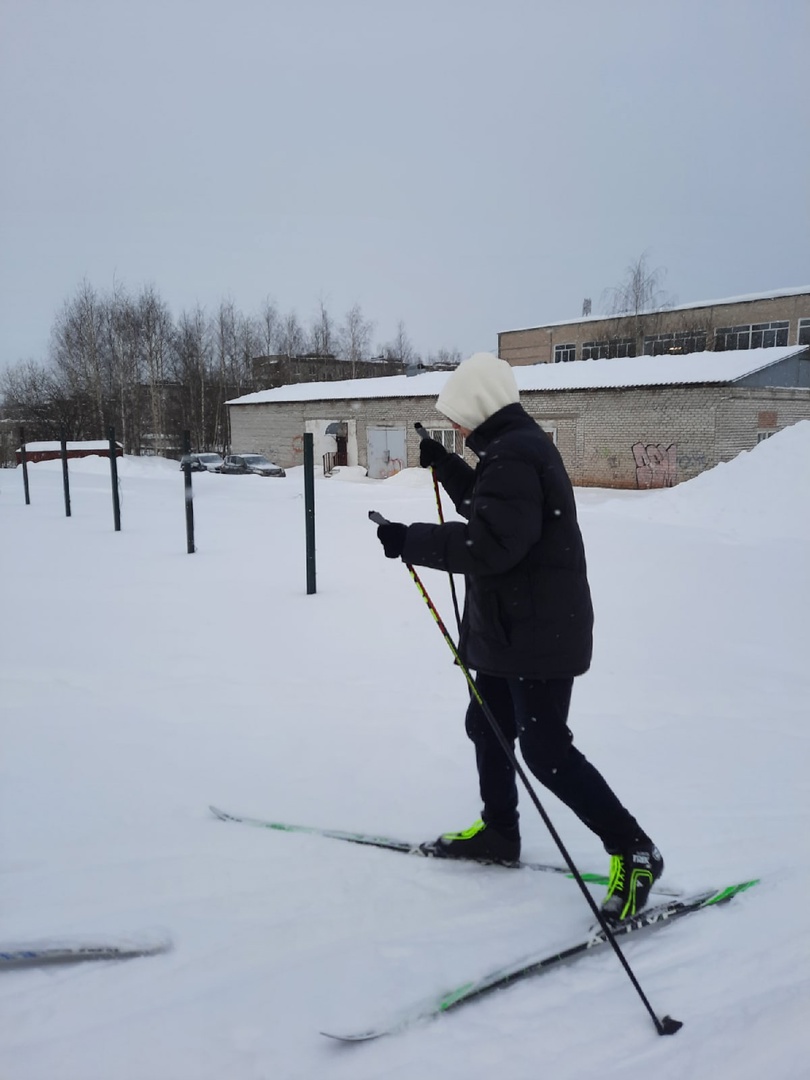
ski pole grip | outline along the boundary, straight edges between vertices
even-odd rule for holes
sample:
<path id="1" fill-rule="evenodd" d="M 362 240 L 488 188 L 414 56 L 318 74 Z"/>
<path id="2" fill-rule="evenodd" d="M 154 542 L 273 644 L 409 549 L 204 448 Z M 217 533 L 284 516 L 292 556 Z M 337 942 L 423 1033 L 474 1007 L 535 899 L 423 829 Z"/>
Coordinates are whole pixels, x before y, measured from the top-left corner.
<path id="1" fill-rule="evenodd" d="M 388 519 L 386 519 L 383 515 L 376 511 L 369 511 L 368 516 L 371 521 L 378 525 L 389 524 Z"/>
<path id="2" fill-rule="evenodd" d="M 430 437 L 427 431 L 424 427 L 420 422 L 416 422 L 414 426 L 421 440 L 429 439 Z"/>

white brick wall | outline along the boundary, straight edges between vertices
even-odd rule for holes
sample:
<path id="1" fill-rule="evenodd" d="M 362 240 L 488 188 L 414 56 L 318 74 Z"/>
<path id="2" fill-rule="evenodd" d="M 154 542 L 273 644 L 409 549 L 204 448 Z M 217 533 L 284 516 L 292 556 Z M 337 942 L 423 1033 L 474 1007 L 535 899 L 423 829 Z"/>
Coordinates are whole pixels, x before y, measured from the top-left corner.
<path id="1" fill-rule="evenodd" d="M 575 485 L 631 488 L 685 480 L 756 445 L 760 412 L 776 412 L 776 430 L 810 417 L 810 390 L 690 386 L 581 391 L 525 392 L 520 399 L 531 416 L 556 427 L 558 446 Z M 449 422 L 434 409 L 433 398 L 405 398 L 299 402 L 230 406 L 232 452 L 261 451 L 286 468 L 303 464 L 303 439 L 305 420 L 356 421 L 358 464 L 367 466 L 367 426 L 405 425 L 407 466 L 418 466 L 419 439 L 413 425 L 417 420 L 427 427 L 446 427 Z"/>

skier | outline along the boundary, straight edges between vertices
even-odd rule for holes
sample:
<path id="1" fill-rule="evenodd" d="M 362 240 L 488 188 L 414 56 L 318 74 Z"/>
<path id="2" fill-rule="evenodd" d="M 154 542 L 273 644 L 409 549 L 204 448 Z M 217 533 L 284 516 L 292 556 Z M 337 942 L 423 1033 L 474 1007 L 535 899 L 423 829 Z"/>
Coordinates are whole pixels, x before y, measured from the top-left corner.
<path id="1" fill-rule="evenodd" d="M 521 406 L 512 367 L 490 353 L 477 353 L 459 365 L 447 380 L 435 407 L 458 429 L 479 461 L 475 469 L 433 439 L 424 438 L 420 447 L 420 465 L 431 468 L 466 522 L 380 524 L 377 533 L 387 557 L 465 576 L 466 591 L 458 651 L 465 666 L 476 671 L 477 689 L 512 745 L 517 738 L 528 769 L 599 837 L 611 858 L 609 883 L 602 910 L 607 919 L 617 921 L 640 911 L 664 866 L 660 852 L 597 770 L 575 746 L 567 721 L 574 677 L 587 672 L 591 661 L 593 616 L 583 543 L 577 520 L 573 487 L 553 441 Z M 466 713 L 466 732 L 474 744 L 483 810 L 480 819 L 463 832 L 442 834 L 429 848 L 438 856 L 510 864 L 520 860 L 520 842 L 516 773 L 478 703 L 472 697 Z"/>

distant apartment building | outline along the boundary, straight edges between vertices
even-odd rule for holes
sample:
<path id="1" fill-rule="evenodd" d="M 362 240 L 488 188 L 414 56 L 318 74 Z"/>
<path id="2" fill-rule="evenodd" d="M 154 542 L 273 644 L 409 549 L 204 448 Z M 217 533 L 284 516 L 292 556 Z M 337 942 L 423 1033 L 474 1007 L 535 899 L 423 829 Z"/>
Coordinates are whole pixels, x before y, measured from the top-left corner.
<path id="1" fill-rule="evenodd" d="M 256 388 L 266 389 L 299 383 L 340 381 L 351 378 L 365 378 L 405 374 L 405 366 L 401 361 L 382 357 L 355 361 L 344 360 L 332 355 L 297 355 L 275 354 L 258 356 L 252 359 L 253 380 Z"/>
<path id="2" fill-rule="evenodd" d="M 662 310 L 606 317 L 592 316 L 525 329 L 501 332 L 498 336 L 499 355 L 514 366 L 624 357 L 687 354 L 709 351 L 728 351 L 780 346 L 810 345 L 810 288 L 805 287 L 677 306 Z"/>
<path id="3" fill-rule="evenodd" d="M 258 356 L 252 359 L 253 382 L 256 389 L 267 389 L 302 383 L 343 381 L 349 379 L 364 379 L 400 375 L 414 375 L 427 371 L 452 370 L 457 364 L 438 362 L 426 365 L 419 361 L 408 363 L 398 359 L 382 356 L 352 361 L 329 354 L 323 355 L 304 354 L 300 355 L 275 354 Z"/>

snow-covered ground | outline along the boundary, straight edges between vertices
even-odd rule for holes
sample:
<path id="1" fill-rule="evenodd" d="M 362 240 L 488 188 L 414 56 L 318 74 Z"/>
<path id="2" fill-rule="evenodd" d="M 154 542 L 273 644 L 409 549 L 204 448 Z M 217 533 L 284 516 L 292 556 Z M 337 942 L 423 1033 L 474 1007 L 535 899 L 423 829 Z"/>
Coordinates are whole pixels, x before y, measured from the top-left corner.
<path id="1" fill-rule="evenodd" d="M 119 462 L 123 529 L 114 533 L 108 463 L 95 457 L 71 463 L 72 518 L 65 518 L 59 461 L 30 466 L 32 506 L 23 505 L 21 470 L 0 473 L 1 648 L 0 945 L 43 938 L 171 935 L 173 951 L 149 958 L 0 972 L 0 1076 L 9 1080 L 482 1080 L 491 1079 L 797 1080 L 807 1074 L 810 1051 L 810 936 L 807 931 L 810 811 L 810 423 L 801 423 L 686 485 L 662 492 L 578 491 L 597 615 L 594 667 L 576 686 L 571 717 L 578 741 L 662 848 L 667 864 L 664 885 L 690 889 L 761 877 L 761 884 L 733 901 L 623 946 L 654 1009 L 685 1021 L 675 1038 L 660 1038 L 612 953 L 603 952 L 394 1037 L 348 1048 L 321 1037 L 320 1029 L 355 1028 L 528 952 L 562 944 L 586 930 L 592 917 L 573 883 L 550 875 L 443 863 L 215 821 L 208 803 L 255 816 L 421 839 L 470 824 L 479 812 L 473 756 L 462 727 L 466 687 L 403 565 L 385 560 L 366 512 L 375 508 L 393 520 L 435 520 L 430 475 L 412 469 L 389 481 L 369 481 L 356 469 L 317 482 L 318 593 L 305 595 L 303 473 L 291 469 L 286 479 L 194 475 L 197 554 L 187 555 L 182 477 L 175 463 L 125 458 Z M 607 867 L 597 840 L 542 788 L 539 794 L 582 869 Z M 541 821 L 524 796 L 522 824 L 526 859 L 558 861 Z M 425 571 L 425 583 L 452 626 L 447 579 Z"/>

